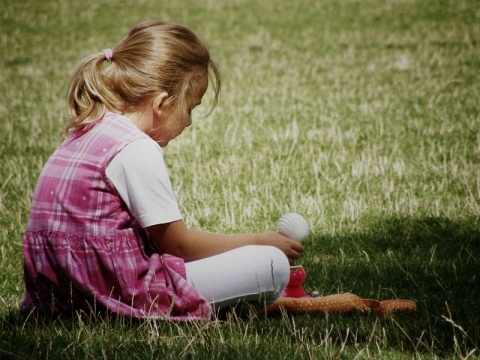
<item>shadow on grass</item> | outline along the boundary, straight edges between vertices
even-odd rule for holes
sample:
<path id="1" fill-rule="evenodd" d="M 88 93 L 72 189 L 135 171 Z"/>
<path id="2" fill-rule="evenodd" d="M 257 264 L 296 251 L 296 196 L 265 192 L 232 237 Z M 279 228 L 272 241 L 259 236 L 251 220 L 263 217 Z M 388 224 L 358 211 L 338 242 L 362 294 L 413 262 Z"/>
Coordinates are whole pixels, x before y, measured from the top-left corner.
<path id="1" fill-rule="evenodd" d="M 169 322 L 138 322 L 119 319 L 115 320 L 91 322 L 84 319 L 64 320 L 40 320 L 32 317 L 26 321 L 14 308 L 4 311 L 0 317 L 0 357 L 17 359 L 57 357 L 84 358 L 91 357 L 124 358 L 148 356 L 167 357 L 177 354 L 196 356 L 207 350 L 218 358 L 234 358 L 255 348 L 255 357 L 278 358 L 289 356 L 293 358 L 346 358 L 363 357 L 365 353 L 372 357 L 389 354 L 391 358 L 438 357 L 464 358 L 480 344 L 480 326 L 477 319 L 480 310 L 478 277 L 480 273 L 480 225 L 478 219 L 467 219 L 455 222 L 444 218 L 372 218 L 361 220 L 366 230 L 362 232 L 329 236 L 312 236 L 305 242 L 306 252 L 301 260 L 308 276 L 305 288 L 308 292 L 315 288 L 324 294 L 349 291 L 365 298 L 387 299 L 392 298 L 405 298 L 417 301 L 417 311 L 413 313 L 401 313 L 380 320 L 371 314 L 323 315 L 300 315 L 290 318 L 259 318 L 250 322 L 232 322 L 177 325 Z"/>
<path id="2" fill-rule="evenodd" d="M 402 316 L 402 324 L 406 337 L 410 337 L 412 345 L 419 348 L 423 347 L 434 348 L 443 353 L 466 354 L 466 350 L 478 348 L 480 344 L 480 323 L 478 319 L 480 312 L 480 281 L 480 220 L 476 217 L 455 222 L 446 218 L 437 218 L 433 217 L 421 219 L 404 217 L 400 218 L 361 219 L 367 224 L 365 232 L 342 235 L 312 237 L 306 245 L 308 252 L 313 252 L 302 262 L 308 273 L 307 286 L 315 287 L 325 294 L 346 291 L 355 293 L 362 297 L 373 297 L 378 299 L 401 298 L 411 299 L 417 301 L 417 312 L 413 314 Z"/>

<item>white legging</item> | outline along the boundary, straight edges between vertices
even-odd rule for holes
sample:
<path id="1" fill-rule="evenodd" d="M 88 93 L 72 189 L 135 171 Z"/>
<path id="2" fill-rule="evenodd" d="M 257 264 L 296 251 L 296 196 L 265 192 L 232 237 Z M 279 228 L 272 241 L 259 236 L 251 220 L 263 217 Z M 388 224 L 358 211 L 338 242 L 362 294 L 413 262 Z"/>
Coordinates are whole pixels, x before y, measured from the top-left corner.
<path id="1" fill-rule="evenodd" d="M 255 246 L 251 245 L 239 248 L 211 257 L 191 262 L 185 263 L 187 281 L 195 287 L 209 302 L 216 311 L 242 302 L 249 302 L 263 304 L 269 304 L 275 301 L 288 283 L 290 274 L 290 269 L 288 260 L 284 253 L 272 246 Z"/>

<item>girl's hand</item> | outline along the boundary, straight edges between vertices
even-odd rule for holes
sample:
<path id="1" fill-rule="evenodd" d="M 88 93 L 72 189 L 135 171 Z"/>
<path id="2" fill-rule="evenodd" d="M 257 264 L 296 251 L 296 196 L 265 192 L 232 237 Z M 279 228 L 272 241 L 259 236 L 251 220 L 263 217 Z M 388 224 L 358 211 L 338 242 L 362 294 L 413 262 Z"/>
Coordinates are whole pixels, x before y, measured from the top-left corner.
<path id="1" fill-rule="evenodd" d="M 287 257 L 290 263 L 293 264 L 295 260 L 299 258 L 304 251 L 304 249 L 300 242 L 291 239 L 277 232 L 267 232 L 259 234 L 262 240 L 263 245 L 269 245 L 274 246 L 281 250 Z"/>

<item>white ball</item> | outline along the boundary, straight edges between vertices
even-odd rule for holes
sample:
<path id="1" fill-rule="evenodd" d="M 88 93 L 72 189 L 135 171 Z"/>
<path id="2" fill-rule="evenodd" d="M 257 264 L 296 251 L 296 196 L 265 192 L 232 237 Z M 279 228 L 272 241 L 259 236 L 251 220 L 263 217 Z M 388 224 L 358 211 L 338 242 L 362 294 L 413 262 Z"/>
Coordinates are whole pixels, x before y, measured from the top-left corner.
<path id="1" fill-rule="evenodd" d="M 309 229 L 307 221 L 300 215 L 296 213 L 290 212 L 285 214 L 279 219 L 278 224 L 278 232 L 296 241 L 301 242 L 307 237 L 309 233 Z"/>

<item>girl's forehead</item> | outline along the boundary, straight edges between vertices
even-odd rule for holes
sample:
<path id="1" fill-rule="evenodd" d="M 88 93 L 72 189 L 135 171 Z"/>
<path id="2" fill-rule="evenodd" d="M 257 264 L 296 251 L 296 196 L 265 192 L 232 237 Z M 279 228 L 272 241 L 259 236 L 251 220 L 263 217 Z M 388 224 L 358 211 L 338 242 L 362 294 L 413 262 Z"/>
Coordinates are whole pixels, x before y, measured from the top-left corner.
<path id="1" fill-rule="evenodd" d="M 208 87 L 209 83 L 209 79 L 208 74 L 204 74 L 199 82 L 200 86 L 199 87 L 199 91 L 201 94 L 202 97 L 205 93 Z"/>
<path id="2" fill-rule="evenodd" d="M 198 105 L 206 92 L 208 88 L 209 80 L 208 75 L 206 75 L 201 77 L 202 78 L 198 81 L 198 85 L 195 90 L 195 91 L 192 92 L 187 100 L 188 101 L 194 105 Z"/>

